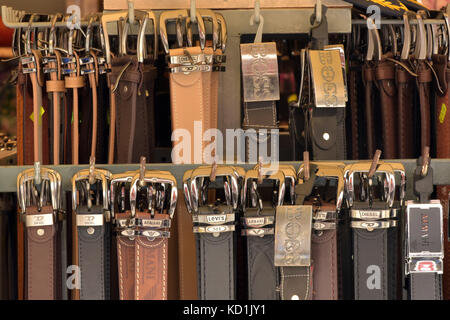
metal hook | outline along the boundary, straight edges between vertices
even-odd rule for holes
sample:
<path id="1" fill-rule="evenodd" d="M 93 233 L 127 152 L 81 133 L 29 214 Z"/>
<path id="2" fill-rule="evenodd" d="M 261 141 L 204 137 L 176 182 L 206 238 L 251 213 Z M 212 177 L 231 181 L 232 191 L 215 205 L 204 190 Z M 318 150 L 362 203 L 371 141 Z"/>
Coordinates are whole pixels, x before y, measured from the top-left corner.
<path id="1" fill-rule="evenodd" d="M 255 0 L 254 9 L 254 22 L 258 24 L 260 23 L 260 2 L 259 0 Z"/>
<path id="2" fill-rule="evenodd" d="M 95 182 L 94 176 L 95 164 L 95 156 L 91 156 L 89 162 L 89 184 L 94 184 Z"/>
<path id="3" fill-rule="evenodd" d="M 423 150 L 422 157 L 422 165 L 421 174 L 424 178 L 426 175 L 427 177 L 430 160 L 429 150 L 430 150 L 429 146 L 425 146 Z"/>
<path id="4" fill-rule="evenodd" d="M 40 162 L 38 161 L 34 163 L 34 172 L 35 174 L 34 179 L 35 185 L 40 185 L 42 181 L 41 178 L 41 169 Z"/>
<path id="5" fill-rule="evenodd" d="M 216 180 L 217 164 L 215 160 L 214 161 L 212 165 L 210 176 L 210 181 L 214 182 Z"/>
<path id="6" fill-rule="evenodd" d="M 315 19 L 313 27 L 316 26 L 320 25 L 322 21 L 322 2 L 321 0 L 317 0 L 315 6 L 314 11 L 314 15 Z"/>
<path id="7" fill-rule="evenodd" d="M 259 22 L 256 22 L 256 18 L 254 14 L 253 14 L 250 19 L 250 25 L 252 26 L 256 23 L 258 24 L 258 28 L 255 36 L 254 43 L 261 43 L 262 41 L 263 28 L 264 24 L 264 20 L 263 16 L 259 14 Z"/>
<path id="8" fill-rule="evenodd" d="M 130 0 L 128 0 L 128 22 L 129 20 L 130 24 L 134 24 L 135 15 L 134 10 L 134 2 Z"/>
<path id="9" fill-rule="evenodd" d="M 375 173 L 377 169 L 378 165 L 381 155 L 381 150 L 377 149 L 375 153 L 372 161 L 371 166 L 368 173 L 368 178 L 371 178 Z"/>
<path id="10" fill-rule="evenodd" d="M 196 0 L 190 0 L 190 18 L 192 23 L 197 23 L 196 10 Z"/>
<path id="11" fill-rule="evenodd" d="M 26 44 L 25 48 L 26 50 L 26 54 L 30 54 L 32 53 L 31 48 L 31 42 L 30 35 L 32 27 L 33 21 L 36 15 L 37 14 L 33 13 L 30 18 L 30 19 L 28 23 L 28 27 L 26 33 Z"/>
<path id="12" fill-rule="evenodd" d="M 310 168 L 309 153 L 308 151 L 304 151 L 303 153 L 304 169 L 304 180 L 307 181 L 310 179 Z"/>
<path id="13" fill-rule="evenodd" d="M 259 185 L 260 184 L 263 182 L 262 171 L 263 164 L 261 155 L 258 160 L 257 169 L 258 173 L 258 177 L 257 181 Z"/>
<path id="14" fill-rule="evenodd" d="M 145 181 L 146 161 L 146 157 L 142 156 L 140 159 L 140 163 L 139 180 L 139 186 L 141 187 L 145 187 L 146 184 Z"/>

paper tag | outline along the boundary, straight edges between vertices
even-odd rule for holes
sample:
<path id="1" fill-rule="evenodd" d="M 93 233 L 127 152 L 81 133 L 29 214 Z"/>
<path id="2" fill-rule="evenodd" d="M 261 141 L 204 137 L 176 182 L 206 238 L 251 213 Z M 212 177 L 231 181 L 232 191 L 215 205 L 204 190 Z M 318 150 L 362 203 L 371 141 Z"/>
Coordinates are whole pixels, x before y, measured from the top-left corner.
<path id="1" fill-rule="evenodd" d="M 309 50 L 309 61 L 311 68 L 311 75 L 314 88 L 315 104 L 316 107 L 345 107 L 346 103 L 346 95 L 342 68 L 341 63 L 341 58 L 339 50 Z"/>
<path id="2" fill-rule="evenodd" d="M 447 110 L 447 107 L 444 102 L 441 107 L 440 113 L 439 116 L 439 121 L 442 125 L 444 123 Z"/>
<path id="3" fill-rule="evenodd" d="M 45 111 L 45 110 L 42 105 L 39 110 L 39 119 L 38 124 L 41 125 L 42 125 L 42 116 L 44 115 Z M 30 116 L 31 121 L 35 122 L 34 121 L 34 112 L 32 112 Z"/>
<path id="4" fill-rule="evenodd" d="M 266 42 L 268 43 L 240 44 L 241 52 L 244 102 L 268 101 L 280 100 L 279 85 L 279 78 L 276 46 L 275 42 Z"/>
<path id="5" fill-rule="evenodd" d="M 311 243 L 312 221 L 312 206 L 302 205 L 297 205 L 295 206 L 278 206 L 276 210 L 275 229 L 275 249 L 274 266 L 311 266 Z"/>

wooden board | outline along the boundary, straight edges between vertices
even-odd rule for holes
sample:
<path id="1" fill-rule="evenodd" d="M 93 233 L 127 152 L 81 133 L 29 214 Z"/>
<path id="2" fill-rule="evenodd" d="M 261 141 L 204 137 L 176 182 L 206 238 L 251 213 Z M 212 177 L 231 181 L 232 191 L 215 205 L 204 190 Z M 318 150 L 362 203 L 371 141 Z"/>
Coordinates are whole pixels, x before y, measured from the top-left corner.
<path id="1" fill-rule="evenodd" d="M 217 0 L 213 1 L 209 0 L 196 0 L 196 7 L 200 8 L 217 9 L 247 9 L 254 8 L 255 0 Z M 167 0 L 163 1 L 159 0 L 134 0 L 134 5 L 135 9 L 175 9 L 190 8 L 190 0 Z M 316 0 L 261 0 L 260 3 L 261 8 L 311 8 L 316 4 Z M 128 9 L 127 0 L 104 0 L 104 10 L 121 10 Z M 329 7 L 351 7 L 351 4 L 345 2 L 340 0 L 324 0 L 321 2 Z"/>

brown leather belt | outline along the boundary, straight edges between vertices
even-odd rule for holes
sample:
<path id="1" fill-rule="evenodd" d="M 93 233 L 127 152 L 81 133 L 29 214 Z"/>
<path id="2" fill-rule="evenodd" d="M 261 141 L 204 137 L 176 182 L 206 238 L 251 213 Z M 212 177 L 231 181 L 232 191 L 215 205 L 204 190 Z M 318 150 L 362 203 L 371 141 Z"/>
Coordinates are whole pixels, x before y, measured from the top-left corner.
<path id="1" fill-rule="evenodd" d="M 141 206 L 140 201 L 136 202 L 136 198 L 141 191 L 138 185 L 140 178 L 139 173 L 132 178 L 130 189 L 130 198 L 131 210 L 113 213 L 116 225 L 117 255 L 120 300 L 164 300 L 168 299 L 169 243 L 171 221 L 176 205 L 177 192 L 175 178 L 168 172 L 156 172 L 147 171 L 142 179 L 148 184 L 143 197 L 147 197 L 148 205 L 148 211 Z M 160 186 L 154 185 L 156 178 L 164 179 L 157 183 L 170 183 L 170 189 L 166 189 L 161 202 L 154 196 L 161 191 Z M 123 188 L 123 175 L 113 176 L 111 192 L 116 196 L 114 189 L 116 184 Z M 125 188 L 118 191 L 124 195 Z M 166 199 L 167 194 L 171 195 L 170 200 Z M 120 201 L 126 201 L 122 197 Z M 170 203 L 169 208 L 165 206 Z"/>
<path id="2" fill-rule="evenodd" d="M 72 92 L 73 123 L 72 132 L 72 164 L 79 164 L 79 94 L 78 89 L 83 88 L 84 86 L 84 77 L 80 75 L 80 70 L 79 57 L 77 53 L 73 51 L 73 56 L 65 58 L 69 60 L 69 62 L 65 62 L 68 66 L 67 72 L 70 75 L 65 77 L 65 87 L 68 89 L 73 89 Z"/>
<path id="3" fill-rule="evenodd" d="M 352 159 L 359 159 L 360 155 L 359 148 L 360 133 L 359 126 L 359 109 L 361 93 L 359 93 L 359 85 L 361 82 L 361 75 L 362 67 L 360 63 L 356 61 L 350 61 L 349 79 L 348 83 L 349 87 L 349 99 L 350 113 L 349 118 L 350 118 L 351 138 L 351 155 Z"/>
<path id="4" fill-rule="evenodd" d="M 414 96 L 413 92 L 414 84 L 414 77 L 404 68 L 400 65 L 397 65 L 396 70 L 396 82 L 398 93 L 398 104 L 397 133 L 398 138 L 397 142 L 398 146 L 398 157 L 402 159 L 409 159 L 414 157 L 413 120 L 414 111 L 413 106 L 413 100 Z"/>
<path id="5" fill-rule="evenodd" d="M 385 59 L 391 56 L 391 54 L 386 54 L 377 64 L 375 74 L 379 87 L 381 107 L 382 125 L 381 127 L 383 143 L 383 153 L 386 159 L 393 159 L 397 158 L 396 122 L 395 119 L 396 110 L 395 109 L 397 97 L 397 93 L 395 83 L 395 66 L 393 62 Z"/>
<path id="6" fill-rule="evenodd" d="M 426 147 L 430 146 L 431 140 L 431 134 L 430 103 L 430 84 L 432 80 L 432 73 L 430 68 L 428 64 L 423 60 L 418 60 L 417 62 L 416 73 L 418 74 L 417 81 L 417 86 L 419 94 L 420 104 L 420 108 L 421 146 L 421 150 Z"/>
<path id="7" fill-rule="evenodd" d="M 367 156 L 370 157 L 375 153 L 376 143 L 375 137 L 376 139 L 374 108 L 374 95 L 376 91 L 375 84 L 375 68 L 370 62 L 366 62 L 363 67 L 363 79 L 365 87 L 365 122 L 366 128 L 367 150 Z"/>

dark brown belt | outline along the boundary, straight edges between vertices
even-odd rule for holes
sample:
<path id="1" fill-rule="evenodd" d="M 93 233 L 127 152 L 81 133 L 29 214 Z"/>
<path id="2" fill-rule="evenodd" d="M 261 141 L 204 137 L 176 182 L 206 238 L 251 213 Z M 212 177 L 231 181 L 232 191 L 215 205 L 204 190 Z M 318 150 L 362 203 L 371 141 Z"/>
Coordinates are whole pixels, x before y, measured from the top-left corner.
<path id="1" fill-rule="evenodd" d="M 378 62 L 375 72 L 375 75 L 378 82 L 380 95 L 381 108 L 382 124 L 383 153 L 386 159 L 393 159 L 397 158 L 396 122 L 395 119 L 396 111 L 397 93 L 395 83 L 395 66 L 393 62 L 383 59 Z"/>
<path id="2" fill-rule="evenodd" d="M 17 299 L 17 261 L 16 222 L 16 204 L 12 193 L 4 194 L 0 194 L 0 233 L 2 236 L 0 239 L 0 300 L 10 300 Z"/>
<path id="3" fill-rule="evenodd" d="M 414 157 L 413 120 L 414 111 L 413 104 L 414 92 L 413 90 L 414 86 L 413 82 L 414 78 L 406 69 L 399 65 L 396 66 L 396 75 L 398 95 L 398 106 L 397 129 L 398 157 L 402 159 L 409 159 Z"/>
<path id="4" fill-rule="evenodd" d="M 426 147 L 430 146 L 431 138 L 431 134 L 430 105 L 430 84 L 432 80 L 432 73 L 430 68 L 428 64 L 423 60 L 418 60 L 417 62 L 416 73 L 418 74 L 417 81 L 417 85 L 419 93 L 420 104 L 421 142 L 421 150 Z"/>
<path id="5" fill-rule="evenodd" d="M 350 61 L 349 82 L 348 80 L 349 90 L 350 122 L 349 126 L 351 131 L 351 159 L 355 159 L 355 160 L 360 158 L 359 142 L 360 138 L 359 121 L 359 106 L 362 105 L 361 97 L 362 95 L 359 91 L 361 81 L 361 77 L 362 67 L 360 62 L 354 61 Z"/>
<path id="6" fill-rule="evenodd" d="M 375 68 L 370 62 L 366 62 L 363 67 L 363 79 L 365 87 L 365 120 L 366 130 L 367 148 L 367 152 L 368 158 L 375 153 L 376 143 L 376 138 L 374 109 L 374 105 L 373 103 L 374 99 L 373 94 L 374 96 L 376 90 L 375 85 Z"/>

